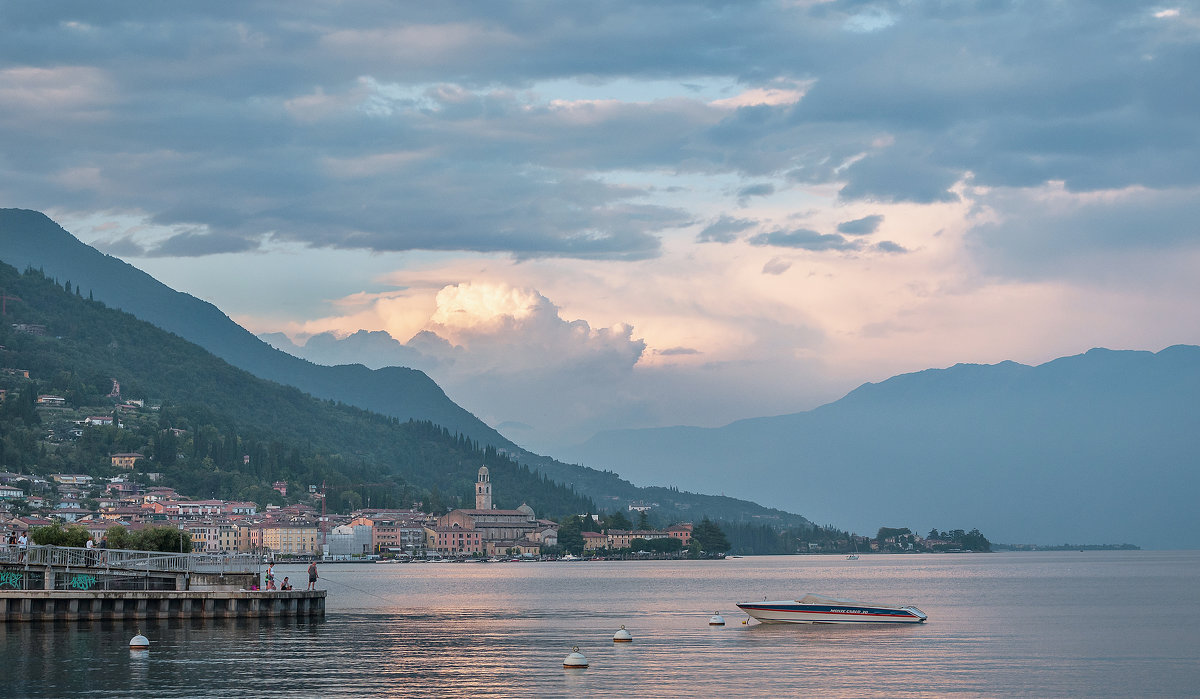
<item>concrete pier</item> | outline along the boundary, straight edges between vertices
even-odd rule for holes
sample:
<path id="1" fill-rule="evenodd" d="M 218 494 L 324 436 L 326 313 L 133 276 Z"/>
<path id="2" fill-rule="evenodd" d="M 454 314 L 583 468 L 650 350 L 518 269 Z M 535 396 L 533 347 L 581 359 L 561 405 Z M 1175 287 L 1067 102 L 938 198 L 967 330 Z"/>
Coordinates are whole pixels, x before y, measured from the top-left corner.
<path id="1" fill-rule="evenodd" d="M 0 622 L 150 619 L 305 617 L 324 617 L 326 591 L 181 591 L 167 590 L 119 591 L 0 590 Z"/>

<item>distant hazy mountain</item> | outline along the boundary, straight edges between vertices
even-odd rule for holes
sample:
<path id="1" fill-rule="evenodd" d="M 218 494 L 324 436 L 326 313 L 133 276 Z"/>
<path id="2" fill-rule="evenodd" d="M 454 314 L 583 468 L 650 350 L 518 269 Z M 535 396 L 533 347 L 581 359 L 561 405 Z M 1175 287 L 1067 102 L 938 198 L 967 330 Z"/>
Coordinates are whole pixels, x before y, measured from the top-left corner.
<path id="1" fill-rule="evenodd" d="M 1157 353 L 1098 349 L 1033 367 L 1010 362 L 993 365 L 960 365 L 898 376 L 877 384 L 865 384 L 838 401 L 805 413 L 739 421 L 717 429 L 678 427 L 601 433 L 567 456 L 597 468 L 611 468 L 638 484 L 669 483 L 682 478 L 692 487 L 753 499 L 763 504 L 806 513 L 811 519 L 871 532 L 882 524 L 915 528 L 979 527 L 993 542 L 1129 542 L 1152 548 L 1197 548 L 1200 525 L 1200 346 L 1174 346 Z"/>
<path id="2" fill-rule="evenodd" d="M 333 333 L 325 332 L 310 337 L 304 345 L 297 345 L 284 333 L 265 333 L 258 335 L 259 339 L 281 351 L 321 365 L 335 365 L 361 363 L 371 368 L 379 368 L 387 366 L 403 366 L 422 369 L 429 367 L 432 361 L 417 350 L 397 341 L 386 331 L 374 331 L 360 330 L 344 338 L 337 338 Z"/>

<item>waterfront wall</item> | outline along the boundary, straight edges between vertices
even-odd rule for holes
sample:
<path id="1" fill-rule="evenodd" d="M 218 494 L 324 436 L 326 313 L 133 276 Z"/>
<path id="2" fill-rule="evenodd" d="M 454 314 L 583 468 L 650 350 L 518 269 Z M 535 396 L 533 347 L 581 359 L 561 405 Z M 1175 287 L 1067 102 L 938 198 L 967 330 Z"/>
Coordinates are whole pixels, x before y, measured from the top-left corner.
<path id="1" fill-rule="evenodd" d="M 149 619 L 304 617 L 324 617 L 326 591 L 118 591 L 0 590 L 0 622 Z"/>

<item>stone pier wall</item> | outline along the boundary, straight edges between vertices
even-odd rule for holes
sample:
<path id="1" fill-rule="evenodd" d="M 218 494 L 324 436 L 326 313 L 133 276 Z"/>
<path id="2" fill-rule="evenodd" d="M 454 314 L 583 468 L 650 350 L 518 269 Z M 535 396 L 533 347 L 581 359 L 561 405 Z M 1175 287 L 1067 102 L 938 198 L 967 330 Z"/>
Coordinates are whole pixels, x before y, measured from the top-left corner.
<path id="1" fill-rule="evenodd" d="M 304 617 L 323 617 L 325 613 L 325 591 L 76 591 L 29 590 L 25 591 L 0 591 L 0 622 L 145 619 Z"/>

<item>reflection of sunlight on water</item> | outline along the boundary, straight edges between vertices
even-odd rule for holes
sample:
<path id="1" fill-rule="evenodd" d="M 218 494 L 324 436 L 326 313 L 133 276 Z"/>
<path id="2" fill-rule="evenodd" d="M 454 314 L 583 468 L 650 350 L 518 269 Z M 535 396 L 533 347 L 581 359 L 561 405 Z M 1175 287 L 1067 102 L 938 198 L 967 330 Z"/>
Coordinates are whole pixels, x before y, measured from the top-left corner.
<path id="1" fill-rule="evenodd" d="M 149 650 L 129 650 L 129 665 L 130 671 L 131 687 L 139 689 L 146 689 L 147 685 L 149 658 Z"/>

